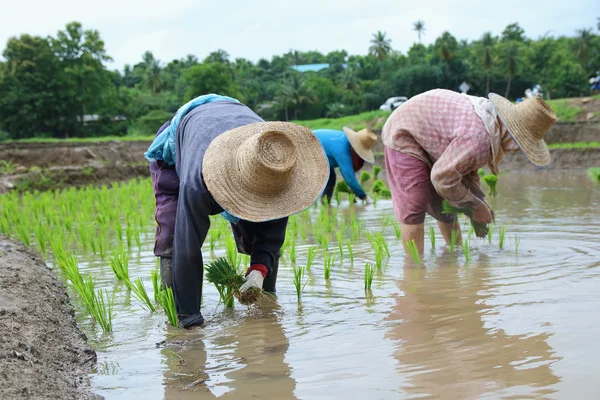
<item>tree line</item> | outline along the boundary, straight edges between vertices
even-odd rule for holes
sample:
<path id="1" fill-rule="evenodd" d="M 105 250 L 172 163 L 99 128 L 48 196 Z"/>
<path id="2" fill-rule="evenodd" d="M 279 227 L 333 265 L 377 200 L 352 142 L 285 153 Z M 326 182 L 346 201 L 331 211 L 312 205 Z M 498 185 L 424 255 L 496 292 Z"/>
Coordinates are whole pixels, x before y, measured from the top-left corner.
<path id="1" fill-rule="evenodd" d="M 416 21 L 413 27 L 418 39 L 405 54 L 395 50 L 386 32 L 375 32 L 366 55 L 351 55 L 342 49 L 325 54 L 315 51 L 302 52 L 293 50 L 255 63 L 243 58 L 232 59 L 226 51 L 219 49 L 200 61 L 194 54 L 166 62 L 159 60 L 149 51 L 143 54 L 139 63 L 125 66 L 122 71 L 106 69 L 106 65 L 111 59 L 98 31 L 84 29 L 80 23 L 72 22 L 54 36 L 42 37 L 25 34 L 9 39 L 3 52 L 4 62 L 0 62 L 0 138 L 56 137 L 151 134 L 185 102 L 198 95 L 213 92 L 238 98 L 267 120 L 286 120 L 344 116 L 378 108 L 389 96 L 413 96 L 433 88 L 457 89 L 463 81 L 470 85 L 470 94 L 483 96 L 492 91 L 514 99 L 534 84 L 542 85 L 545 96 L 553 98 L 579 96 L 587 94 L 590 79 L 600 67 L 600 38 L 592 29 L 584 28 L 571 37 L 545 35 L 537 39 L 528 38 L 518 23 L 509 24 L 498 37 L 488 32 L 475 41 L 459 40 L 446 31 L 430 45 L 421 44 L 421 38 L 427 34 L 424 21 Z M 305 64 L 329 64 L 319 71 L 299 72 L 290 67 Z"/>

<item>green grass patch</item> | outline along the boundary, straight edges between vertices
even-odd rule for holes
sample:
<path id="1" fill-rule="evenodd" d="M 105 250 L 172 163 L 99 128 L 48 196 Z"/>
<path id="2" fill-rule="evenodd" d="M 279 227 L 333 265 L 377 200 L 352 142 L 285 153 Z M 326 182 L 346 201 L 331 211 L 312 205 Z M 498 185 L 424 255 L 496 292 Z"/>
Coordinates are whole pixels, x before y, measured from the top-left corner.
<path id="1" fill-rule="evenodd" d="M 575 121 L 577 116 L 585 110 L 581 107 L 574 106 L 568 104 L 568 99 L 557 99 L 555 100 L 547 100 L 548 105 L 553 109 L 557 116 L 560 122 L 571 122 Z"/>
<path id="2" fill-rule="evenodd" d="M 381 129 L 391 112 L 377 110 L 365 112 L 355 115 L 347 116 L 339 118 L 325 118 L 310 120 L 290 121 L 312 129 L 332 129 L 341 130 L 344 125 L 355 130 L 359 130 L 364 128 Z"/>
<path id="3" fill-rule="evenodd" d="M 553 143 L 548 145 L 549 150 L 550 149 L 579 149 L 596 148 L 600 148 L 600 142 L 594 142 L 596 141 L 592 142 L 584 142 L 562 143 Z"/>

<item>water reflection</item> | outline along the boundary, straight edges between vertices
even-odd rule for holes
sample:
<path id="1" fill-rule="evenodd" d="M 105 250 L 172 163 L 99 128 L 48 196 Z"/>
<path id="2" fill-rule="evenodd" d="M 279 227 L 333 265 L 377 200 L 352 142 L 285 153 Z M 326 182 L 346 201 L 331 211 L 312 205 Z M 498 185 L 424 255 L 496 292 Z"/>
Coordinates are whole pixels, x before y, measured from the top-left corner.
<path id="1" fill-rule="evenodd" d="M 451 262 L 439 264 L 433 268 L 404 267 L 404 279 L 396 281 L 401 294 L 397 296 L 395 305 L 387 320 L 399 322 L 387 333 L 387 338 L 396 342 L 394 356 L 399 362 L 399 373 L 407 377 L 408 383 L 401 390 L 412 397 L 452 398 L 461 399 L 480 398 L 493 393 L 524 398 L 530 396 L 537 397 L 553 393 L 548 387 L 559 382 L 559 378 L 552 373 L 551 364 L 558 359 L 547 341 L 549 337 L 548 333 L 510 335 L 486 321 L 486 315 L 493 315 L 496 311 L 485 303 L 491 296 L 486 289 L 486 282 L 490 279 L 487 258 L 484 254 L 467 268 Z"/>
<path id="2" fill-rule="evenodd" d="M 234 320 L 230 326 L 220 326 L 214 332 L 205 327 L 182 333 L 168 340 L 171 344 L 162 351 L 168 362 L 168 368 L 164 375 L 165 379 L 164 399 L 173 399 L 252 398 L 295 399 L 294 392 L 297 384 L 291 377 L 290 366 L 284 361 L 289 344 L 282 327 L 277 305 L 267 301 L 251 315 L 247 314 Z"/>

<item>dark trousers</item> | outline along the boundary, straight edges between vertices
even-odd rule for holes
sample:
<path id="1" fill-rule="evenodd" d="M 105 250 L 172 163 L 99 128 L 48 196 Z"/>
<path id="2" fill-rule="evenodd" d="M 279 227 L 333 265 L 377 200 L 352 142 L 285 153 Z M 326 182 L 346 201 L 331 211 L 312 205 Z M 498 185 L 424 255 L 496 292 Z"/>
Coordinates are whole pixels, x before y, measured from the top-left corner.
<path id="1" fill-rule="evenodd" d="M 177 308 L 181 323 L 185 327 L 202 324 L 204 320 L 200 311 L 200 305 L 202 293 L 204 261 L 201 248 L 210 227 L 210 216 L 223 212 L 209 193 L 197 196 L 184 191 L 180 195 L 176 221 L 172 269 L 172 285 Z M 284 241 L 288 218 L 264 222 L 256 223 L 243 220 L 231 225 L 238 249 L 242 253 L 250 255 L 252 264 L 263 264 L 270 270 L 263 284 L 264 290 L 274 292 L 277 277 L 279 253 Z M 162 277 L 166 275 L 161 272 Z"/>
<path id="2" fill-rule="evenodd" d="M 330 174 L 329 179 L 325 188 L 322 195 L 322 200 L 323 200 L 327 199 L 329 204 L 331 201 L 336 184 L 336 173 L 335 168 L 330 168 Z"/>

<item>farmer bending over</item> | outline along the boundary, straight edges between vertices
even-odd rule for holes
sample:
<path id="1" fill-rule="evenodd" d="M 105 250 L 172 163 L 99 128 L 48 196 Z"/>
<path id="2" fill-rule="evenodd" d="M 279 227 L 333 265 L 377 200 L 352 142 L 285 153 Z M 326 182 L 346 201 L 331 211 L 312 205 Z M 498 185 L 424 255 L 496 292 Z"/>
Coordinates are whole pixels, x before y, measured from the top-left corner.
<path id="1" fill-rule="evenodd" d="M 348 186 L 357 197 L 363 200 L 369 201 L 367 195 L 356 178 L 355 173 L 361 169 L 364 165 L 365 161 L 372 164 L 374 163 L 374 157 L 372 149 L 377 140 L 377 136 L 374 133 L 367 129 L 356 132 L 349 128 L 343 126 L 343 131 L 326 129 L 319 129 L 313 131 L 323 146 L 329 161 L 330 170 L 329 179 L 322 198 L 330 202 L 332 197 L 336 182 L 336 168 L 339 167 L 341 173 Z"/>
<path id="2" fill-rule="evenodd" d="M 241 293 L 252 287 L 275 293 L 279 254 L 284 239 L 288 216 L 309 207 L 319 196 L 325 186 L 328 170 L 327 160 L 319 141 L 310 130 L 291 123 L 277 122 L 265 122 L 247 107 L 232 98 L 210 94 L 195 99 L 182 106 L 172 118 L 160 128 L 155 139 L 145 155 L 149 161 L 156 201 L 156 220 L 158 224 L 154 252 L 159 257 L 163 284 L 173 288 L 179 318 L 182 326 L 187 328 L 205 322 L 200 310 L 203 276 L 203 258 L 201 248 L 210 227 L 210 215 L 220 214 L 230 222 L 238 251 L 252 256 Z"/>
<path id="3" fill-rule="evenodd" d="M 498 174 L 498 165 L 505 152 L 521 149 L 530 162 L 540 169 L 550 164 L 550 155 L 543 138 L 556 119 L 555 114 L 541 98 L 531 98 L 515 105 L 499 95 L 490 94 L 489 99 L 459 94 L 448 90 L 437 89 L 426 92 L 412 98 L 393 112 L 383 127 L 382 140 L 385 146 L 385 161 L 396 217 L 402 224 L 402 236 L 405 243 L 413 238 L 421 254 L 423 250 L 425 213 L 436 219 L 444 239 L 448 244 L 453 229 L 460 230 L 455 215 L 445 215 L 441 213 L 443 198 L 455 206 L 473 209 L 472 219 L 481 223 L 490 223 L 493 219 L 493 213 L 485 201 L 485 197 L 480 188 L 478 169 L 488 165 L 494 174 Z"/>

